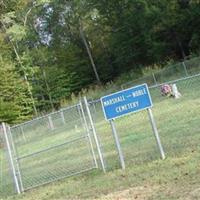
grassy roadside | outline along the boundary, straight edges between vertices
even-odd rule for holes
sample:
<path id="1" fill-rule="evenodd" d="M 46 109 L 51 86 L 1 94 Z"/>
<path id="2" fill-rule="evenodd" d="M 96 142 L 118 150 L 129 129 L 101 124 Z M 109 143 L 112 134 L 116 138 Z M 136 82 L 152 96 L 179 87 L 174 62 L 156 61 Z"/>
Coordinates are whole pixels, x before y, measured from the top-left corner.
<path id="1" fill-rule="evenodd" d="M 51 199 L 49 200 L 58 199 L 123 199 L 148 199 L 157 200 L 164 199 L 168 200 L 175 199 L 199 199 L 200 195 L 199 190 L 200 176 L 197 175 L 200 173 L 199 160 L 199 155 L 198 150 L 196 151 L 185 154 L 178 158 L 168 158 L 164 161 L 156 161 L 146 164 L 147 165 L 134 166 L 127 168 L 126 171 L 119 170 L 111 171 L 106 174 L 102 174 L 101 172 L 91 172 L 90 175 L 84 175 L 57 182 L 28 192 L 23 195 L 7 198 L 7 200 L 44 200 Z"/>

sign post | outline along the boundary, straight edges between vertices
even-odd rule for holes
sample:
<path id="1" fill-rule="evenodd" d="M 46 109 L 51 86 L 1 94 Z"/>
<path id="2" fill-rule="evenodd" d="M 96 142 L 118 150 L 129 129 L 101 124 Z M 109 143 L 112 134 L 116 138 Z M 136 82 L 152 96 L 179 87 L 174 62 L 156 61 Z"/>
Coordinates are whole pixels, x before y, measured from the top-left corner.
<path id="1" fill-rule="evenodd" d="M 110 122 L 112 129 L 113 134 L 118 152 L 122 168 L 123 169 L 125 169 L 125 166 L 123 154 L 121 149 L 119 140 L 115 126 L 113 120 L 120 117 L 133 113 L 138 112 L 144 110 L 148 110 L 150 120 L 158 146 L 160 151 L 161 157 L 163 159 L 165 159 L 165 155 L 164 152 L 159 136 L 155 121 L 153 117 L 152 111 L 151 109 L 153 106 L 151 98 L 147 84 L 143 84 L 124 90 L 105 96 L 101 98 L 101 102 L 103 109 L 104 115 L 106 120 Z"/>
<path id="2" fill-rule="evenodd" d="M 149 108 L 147 109 L 149 117 L 151 123 L 152 129 L 154 133 L 157 144 L 161 155 L 161 159 L 165 160 L 163 159 L 165 159 L 165 155 L 160 139 L 156 124 L 155 122 L 151 108 Z"/>
<path id="3" fill-rule="evenodd" d="M 115 127 L 114 120 L 110 120 L 110 123 L 112 130 L 113 135 L 115 142 L 119 157 L 120 161 L 121 167 L 124 171 L 125 168 L 125 163 L 123 154 L 121 149 L 121 145 L 120 144 L 118 135 Z"/>

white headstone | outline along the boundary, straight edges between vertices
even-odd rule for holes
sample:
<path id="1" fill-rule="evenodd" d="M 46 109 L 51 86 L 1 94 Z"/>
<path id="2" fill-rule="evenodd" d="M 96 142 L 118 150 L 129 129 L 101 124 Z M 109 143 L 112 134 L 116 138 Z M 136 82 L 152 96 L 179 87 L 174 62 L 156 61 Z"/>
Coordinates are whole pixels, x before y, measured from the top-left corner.
<path id="1" fill-rule="evenodd" d="M 181 97 L 180 91 L 179 93 L 177 86 L 175 85 L 177 84 L 172 84 L 172 93 L 175 99 L 177 99 Z"/>

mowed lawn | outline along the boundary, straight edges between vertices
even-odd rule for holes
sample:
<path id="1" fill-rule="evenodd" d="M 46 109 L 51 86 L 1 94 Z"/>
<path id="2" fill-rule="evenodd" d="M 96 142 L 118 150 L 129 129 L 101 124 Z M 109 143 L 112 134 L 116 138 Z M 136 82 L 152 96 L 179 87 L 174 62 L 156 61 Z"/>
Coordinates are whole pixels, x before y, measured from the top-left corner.
<path id="1" fill-rule="evenodd" d="M 167 98 L 160 95 L 159 87 L 150 90 L 153 98 L 154 106 L 153 111 L 164 148 L 167 156 L 166 160 L 160 160 L 159 154 L 151 128 L 146 111 L 124 117 L 115 121 L 116 126 L 120 139 L 125 158 L 126 166 L 126 170 L 121 170 L 118 159 L 109 124 L 103 118 L 103 114 L 99 104 L 96 105 L 96 111 L 92 112 L 104 155 L 107 167 L 107 173 L 104 174 L 101 170 L 94 170 L 78 176 L 64 179 L 53 183 L 36 188 L 18 196 L 12 196 L 3 199 L 11 200 L 18 199 L 22 200 L 59 199 L 149 199 L 156 200 L 164 199 L 168 200 L 173 199 L 200 199 L 200 103 L 200 77 L 194 78 L 176 83 L 183 96 L 179 99 Z M 29 161 L 29 168 L 31 173 L 31 161 Z M 47 169 L 52 167 L 47 163 Z M 82 162 L 77 162 L 80 166 Z"/>

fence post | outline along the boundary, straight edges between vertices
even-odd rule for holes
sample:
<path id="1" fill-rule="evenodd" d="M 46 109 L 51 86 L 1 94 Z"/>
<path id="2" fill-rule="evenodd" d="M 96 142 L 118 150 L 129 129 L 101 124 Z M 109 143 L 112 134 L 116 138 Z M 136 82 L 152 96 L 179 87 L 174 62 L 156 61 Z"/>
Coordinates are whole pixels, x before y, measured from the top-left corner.
<path id="1" fill-rule="evenodd" d="M 6 124 L 4 123 L 2 123 L 3 130 L 3 134 L 5 139 L 6 145 L 8 151 L 9 161 L 10 163 L 13 176 L 14 183 L 16 188 L 17 193 L 19 194 L 21 193 L 19 184 L 17 176 L 16 171 L 14 164 L 12 153 L 10 143 L 8 138 L 8 134 Z"/>
<path id="2" fill-rule="evenodd" d="M 14 155 L 13 157 L 14 157 L 16 164 L 16 175 L 17 175 L 20 186 L 20 191 L 23 192 L 24 192 L 24 189 L 22 180 L 20 168 L 19 163 L 17 156 L 17 152 L 15 146 L 11 132 L 11 129 L 9 125 L 8 127 L 9 131 L 6 133 L 9 133 L 10 141 L 10 143 L 12 147 Z"/>
<path id="3" fill-rule="evenodd" d="M 97 149 L 99 156 L 103 171 L 106 172 L 105 165 L 103 157 L 101 150 L 99 141 L 97 135 L 95 127 L 93 121 L 90 110 L 88 104 L 87 98 L 85 97 L 84 96 L 84 101 L 86 108 L 87 113 L 88 115 L 92 130 L 94 137 L 95 142 L 97 147 Z"/>
<path id="4" fill-rule="evenodd" d="M 96 109 L 95 101 L 92 99 L 92 103 L 95 113 L 97 112 Z"/>
<path id="5" fill-rule="evenodd" d="M 60 112 L 63 124 L 67 123 L 65 121 L 65 119 L 64 114 L 62 109 L 61 112 Z"/>
<path id="6" fill-rule="evenodd" d="M 96 158 L 93 145 L 92 143 L 92 139 L 91 138 L 89 129 L 85 115 L 83 108 L 82 102 L 80 100 L 80 107 L 82 116 L 81 118 L 81 116 L 80 115 L 81 119 L 82 122 L 82 117 L 83 117 L 83 122 L 82 123 L 84 124 L 84 128 L 85 128 L 89 139 L 90 147 L 91 145 L 91 150 L 93 157 L 96 168 L 98 168 L 98 164 Z"/>
<path id="7" fill-rule="evenodd" d="M 157 85 L 157 81 L 154 73 L 152 71 L 152 74 L 155 85 Z"/>
<path id="8" fill-rule="evenodd" d="M 152 127 L 155 137 L 157 143 L 161 156 L 161 157 L 164 161 L 165 158 L 165 155 L 160 139 L 156 124 L 155 122 L 151 108 L 149 108 L 147 109 L 149 117 Z"/>
<path id="9" fill-rule="evenodd" d="M 51 115 L 48 116 L 49 126 L 51 130 L 54 130 L 54 126 Z"/>
<path id="10" fill-rule="evenodd" d="M 188 77 L 189 76 L 185 62 L 183 60 L 182 65 L 183 65 L 186 77 Z"/>
<path id="11" fill-rule="evenodd" d="M 26 143 L 26 138 L 24 132 L 23 125 L 21 125 L 19 126 L 24 140 Z"/>
<path id="12" fill-rule="evenodd" d="M 80 117 L 81 123 L 87 125 L 87 123 L 85 119 L 84 118 L 84 114 L 82 102 L 80 100 L 80 104 L 77 105 L 77 110 Z M 87 126 L 86 129 L 87 133 L 89 129 L 87 131 Z"/>

